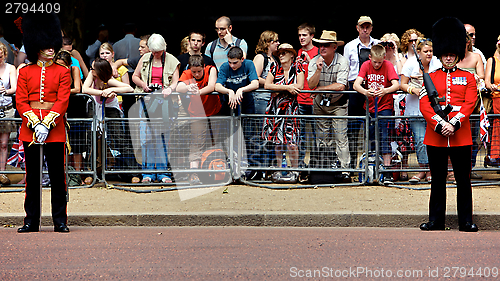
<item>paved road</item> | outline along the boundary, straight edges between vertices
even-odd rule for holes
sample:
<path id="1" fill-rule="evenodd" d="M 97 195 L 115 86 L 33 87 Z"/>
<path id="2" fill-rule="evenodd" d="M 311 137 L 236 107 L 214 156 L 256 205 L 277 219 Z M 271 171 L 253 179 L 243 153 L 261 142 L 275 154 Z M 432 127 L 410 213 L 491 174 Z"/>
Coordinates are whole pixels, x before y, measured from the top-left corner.
<path id="1" fill-rule="evenodd" d="M 500 275 L 500 232 L 461 233 L 456 230 L 426 233 L 416 229 L 392 228 L 296 228 L 218 227 L 72 227 L 69 234 L 53 233 L 51 228 L 43 227 L 41 233 L 17 234 L 15 229 L 9 228 L 0 229 L 0 280 L 21 280 L 25 279 L 64 280 L 217 280 L 241 279 L 246 280 L 272 280 L 295 279 L 304 276 L 329 279 L 343 276 L 352 279 L 370 279 L 385 280 L 389 277 L 416 277 L 421 280 L 436 280 L 462 276 L 478 278 L 479 274 L 493 280 Z"/>

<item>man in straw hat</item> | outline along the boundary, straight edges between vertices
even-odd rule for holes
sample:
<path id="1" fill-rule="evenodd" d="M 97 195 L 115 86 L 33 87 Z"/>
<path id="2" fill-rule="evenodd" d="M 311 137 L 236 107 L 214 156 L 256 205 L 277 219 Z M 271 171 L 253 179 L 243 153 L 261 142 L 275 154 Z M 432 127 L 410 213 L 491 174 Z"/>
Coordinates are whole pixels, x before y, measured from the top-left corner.
<path id="1" fill-rule="evenodd" d="M 473 223 L 471 176 L 472 139 L 469 118 L 473 111 L 477 97 L 476 81 L 473 74 L 467 71 L 457 68 L 456 64 L 465 57 L 466 33 L 464 26 L 457 18 L 445 17 L 436 22 L 433 27 L 433 34 L 432 38 L 434 51 L 434 55 L 441 60 L 443 67 L 429 74 L 436 89 L 425 84 L 420 94 L 420 109 L 427 123 L 427 127 L 424 142 L 427 146 L 430 170 L 432 174 L 431 192 L 429 206 L 429 221 L 420 225 L 420 229 L 427 231 L 432 230 L 445 230 L 446 201 L 446 182 L 448 166 L 448 158 L 450 158 L 457 183 L 457 207 L 459 226 L 459 231 L 474 232 L 478 231 L 477 225 Z M 431 101 L 436 102 L 443 108 L 451 106 L 452 109 L 450 113 L 433 109 Z M 432 90 L 437 91 L 437 99 L 430 95 Z"/>
<path id="2" fill-rule="evenodd" d="M 67 212 L 65 166 L 65 144 L 66 140 L 65 115 L 69 101 L 71 80 L 69 68 L 53 63 L 53 57 L 62 45 L 61 29 L 59 20 L 55 14 L 33 13 L 28 13 L 23 16 L 23 41 L 30 64 L 19 70 L 19 76 L 16 94 L 16 107 L 22 118 L 19 139 L 24 142 L 26 170 L 26 188 L 25 205 L 26 216 L 24 220 L 24 226 L 18 229 L 18 233 L 35 232 L 39 231 L 41 204 L 41 178 L 43 153 L 47 162 L 49 175 L 51 182 L 51 192 L 52 214 L 55 232 L 69 232 L 67 225 Z"/>
<path id="3" fill-rule="evenodd" d="M 317 91 L 342 91 L 346 90 L 348 81 L 349 65 L 347 60 L 340 54 L 336 52 L 338 46 L 344 45 L 344 41 L 338 40 L 336 32 L 324 30 L 319 39 L 314 38 L 313 41 L 319 44 L 319 55 L 312 59 L 309 65 L 308 72 L 308 83 L 310 88 Z M 336 155 L 340 161 L 341 168 L 348 169 L 350 162 L 347 132 L 347 119 L 316 119 L 315 126 L 317 140 L 316 144 L 320 152 L 333 153 L 334 142 Z M 313 103 L 313 111 L 315 115 L 324 115 L 347 116 L 347 107 L 348 95 L 344 94 L 326 94 L 320 93 L 315 95 Z M 349 173 L 345 172 L 342 175 L 342 181 L 350 181 Z M 331 159 L 331 167 L 336 167 L 337 160 L 333 158 Z"/>

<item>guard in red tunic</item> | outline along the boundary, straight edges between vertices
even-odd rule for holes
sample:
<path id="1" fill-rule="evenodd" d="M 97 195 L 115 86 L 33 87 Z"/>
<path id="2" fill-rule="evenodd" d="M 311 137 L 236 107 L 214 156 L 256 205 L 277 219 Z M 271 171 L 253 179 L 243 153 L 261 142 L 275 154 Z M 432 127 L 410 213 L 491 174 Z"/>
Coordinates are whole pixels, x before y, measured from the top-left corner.
<path id="1" fill-rule="evenodd" d="M 421 224 L 420 229 L 425 230 L 445 230 L 446 194 L 446 183 L 448 163 L 448 156 L 451 161 L 457 185 L 457 203 L 459 226 L 460 231 L 474 232 L 478 230 L 472 219 L 472 192 L 470 175 L 471 173 L 472 141 L 469 117 L 473 111 L 477 96 L 477 87 L 474 75 L 467 71 L 457 68 L 456 64 L 465 57 L 466 35 L 464 26 L 457 18 L 443 18 L 433 25 L 433 44 L 434 54 L 441 60 L 443 67 L 429 74 L 439 95 L 438 101 L 442 108 L 450 105 L 451 112 L 445 116 L 440 115 L 431 105 L 431 99 L 424 87 L 421 93 L 420 100 L 420 109 L 427 122 L 426 132 L 424 142 L 427 146 L 429 165 L 432 176 L 431 191 L 429 207 L 429 222 Z"/>
<path id="2" fill-rule="evenodd" d="M 22 118 L 22 124 L 19 139 L 24 142 L 26 171 L 26 189 L 25 206 L 26 216 L 24 220 L 24 226 L 18 229 L 18 233 L 39 231 L 41 203 L 39 178 L 42 171 L 40 153 L 42 144 L 51 183 L 51 199 L 54 228 L 55 232 L 69 232 L 67 225 L 66 194 L 67 190 L 65 174 L 66 137 L 65 116 L 69 101 L 71 80 L 69 68 L 56 64 L 52 60 L 56 50 L 60 48 L 62 44 L 61 30 L 59 20 L 55 14 L 42 14 L 24 14 L 23 19 L 23 41 L 27 56 L 31 63 L 20 69 L 17 86 L 16 97 L 16 107 Z"/>

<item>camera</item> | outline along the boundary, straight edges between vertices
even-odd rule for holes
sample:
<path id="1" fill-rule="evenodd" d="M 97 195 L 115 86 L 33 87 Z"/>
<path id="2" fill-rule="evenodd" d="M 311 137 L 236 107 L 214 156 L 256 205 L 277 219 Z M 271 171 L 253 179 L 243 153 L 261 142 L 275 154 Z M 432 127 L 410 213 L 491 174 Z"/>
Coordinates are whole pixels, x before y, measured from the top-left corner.
<path id="1" fill-rule="evenodd" d="M 150 92 L 157 92 L 155 93 L 161 92 L 162 88 L 162 85 L 160 84 L 154 83 L 156 84 L 151 84 L 147 87 L 152 91 Z"/>
<path id="2" fill-rule="evenodd" d="M 331 95 L 323 95 L 323 99 L 321 100 L 320 105 L 325 106 L 330 106 L 331 101 L 332 97 Z"/>
<path id="3" fill-rule="evenodd" d="M 395 46 L 393 42 L 387 42 L 383 41 L 385 42 L 380 42 L 380 46 L 381 44 L 384 48 L 385 47 L 395 48 Z"/>

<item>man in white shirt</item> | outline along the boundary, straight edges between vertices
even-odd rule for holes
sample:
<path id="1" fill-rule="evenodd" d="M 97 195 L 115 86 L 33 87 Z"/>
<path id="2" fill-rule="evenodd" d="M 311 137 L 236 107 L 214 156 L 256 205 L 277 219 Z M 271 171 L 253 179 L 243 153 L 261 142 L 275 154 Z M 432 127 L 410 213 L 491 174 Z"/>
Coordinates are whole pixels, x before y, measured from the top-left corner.
<path id="1" fill-rule="evenodd" d="M 372 46 L 379 43 L 380 41 L 371 37 L 370 35 L 373 28 L 373 24 L 371 18 L 367 16 L 361 16 L 358 21 L 356 28 L 359 34 L 358 38 L 355 39 L 346 44 L 344 48 L 344 57 L 349 60 L 350 71 L 348 77 L 348 81 L 353 83 L 356 79 L 361 65 L 359 63 L 359 56 L 360 50 L 364 49 L 368 49 L 368 53 Z"/>
<path id="2" fill-rule="evenodd" d="M 367 16 L 361 16 L 358 20 L 356 28 L 359 34 L 358 38 L 351 41 L 344 46 L 344 56 L 349 62 L 349 67 L 348 82 L 349 90 L 353 91 L 353 85 L 358 75 L 361 64 L 366 60 L 368 60 L 368 55 L 372 46 L 378 44 L 380 41 L 371 37 L 370 35 L 373 28 L 373 23 L 371 18 Z M 351 119 L 349 122 L 349 143 L 351 159 L 350 163 L 356 165 L 357 161 L 357 138 L 352 134 L 357 134 L 363 124 L 358 120 Z M 357 93 L 349 94 L 348 113 L 349 116 L 365 116 L 366 113 L 363 107 L 366 99 L 364 95 Z"/>

